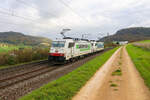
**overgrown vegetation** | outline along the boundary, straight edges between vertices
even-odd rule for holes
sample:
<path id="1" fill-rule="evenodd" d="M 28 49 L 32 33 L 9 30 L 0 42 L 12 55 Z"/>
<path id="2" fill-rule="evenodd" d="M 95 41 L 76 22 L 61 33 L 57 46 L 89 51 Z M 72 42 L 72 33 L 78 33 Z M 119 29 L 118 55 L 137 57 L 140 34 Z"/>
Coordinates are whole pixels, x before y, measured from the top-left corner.
<path id="1" fill-rule="evenodd" d="M 114 83 L 113 83 L 109 86 L 113 87 L 117 87 L 118 85 Z"/>
<path id="2" fill-rule="evenodd" d="M 22 49 L 18 49 L 17 51 L 17 49 L 9 51 L 10 52 L 1 52 L 0 55 L 0 66 L 13 65 L 21 63 L 30 62 L 36 60 L 46 59 L 48 56 L 48 50 L 50 49 L 46 48 L 24 48 Z"/>
<path id="3" fill-rule="evenodd" d="M 122 72 L 120 68 L 118 69 L 113 72 L 112 71 L 112 76 L 121 76 L 122 74 Z"/>
<path id="4" fill-rule="evenodd" d="M 86 63 L 77 69 L 70 73 L 44 86 L 36 90 L 20 99 L 21 100 L 70 100 L 79 90 L 94 74 L 99 68 L 101 66 L 105 63 L 108 59 L 117 49 L 118 48 L 115 48 L 97 57 Z"/>
<path id="5" fill-rule="evenodd" d="M 113 48 L 119 46 L 119 44 L 116 44 L 112 42 L 104 42 L 104 46 L 105 48 L 109 48 L 112 47 Z"/>
<path id="6" fill-rule="evenodd" d="M 131 44 L 126 47 L 129 54 L 131 58 L 137 69 L 140 73 L 144 80 L 146 85 L 150 88 L 150 50 L 135 46 Z"/>
<path id="7" fill-rule="evenodd" d="M 114 91 L 118 91 L 118 89 L 114 89 Z"/>
<path id="8" fill-rule="evenodd" d="M 134 46 L 140 47 L 145 49 L 149 49 L 150 51 L 150 43 L 148 42 L 141 42 L 139 43 L 133 43 Z"/>

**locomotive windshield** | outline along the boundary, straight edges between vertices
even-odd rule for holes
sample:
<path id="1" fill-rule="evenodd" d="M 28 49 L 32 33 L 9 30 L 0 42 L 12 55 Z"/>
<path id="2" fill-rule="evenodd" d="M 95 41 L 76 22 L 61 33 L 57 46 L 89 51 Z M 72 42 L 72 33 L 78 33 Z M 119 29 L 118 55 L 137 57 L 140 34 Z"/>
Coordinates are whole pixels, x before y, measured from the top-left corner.
<path id="1" fill-rule="evenodd" d="M 52 47 L 64 47 L 65 46 L 65 42 L 63 41 L 53 41 L 52 43 Z"/>

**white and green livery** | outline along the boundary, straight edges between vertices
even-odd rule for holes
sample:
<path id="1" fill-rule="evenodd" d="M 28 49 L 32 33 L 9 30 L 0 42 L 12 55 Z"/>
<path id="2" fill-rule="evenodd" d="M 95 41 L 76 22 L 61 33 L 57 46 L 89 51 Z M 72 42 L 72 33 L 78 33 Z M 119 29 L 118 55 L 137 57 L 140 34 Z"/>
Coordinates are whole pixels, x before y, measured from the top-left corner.
<path id="1" fill-rule="evenodd" d="M 86 56 L 93 53 L 100 51 L 104 49 L 104 45 L 103 42 L 90 41 L 81 39 L 65 38 L 61 40 L 60 39 L 52 42 L 51 48 L 49 52 L 49 61 L 60 62 L 73 61 L 71 60 L 77 59 L 83 56 Z"/>

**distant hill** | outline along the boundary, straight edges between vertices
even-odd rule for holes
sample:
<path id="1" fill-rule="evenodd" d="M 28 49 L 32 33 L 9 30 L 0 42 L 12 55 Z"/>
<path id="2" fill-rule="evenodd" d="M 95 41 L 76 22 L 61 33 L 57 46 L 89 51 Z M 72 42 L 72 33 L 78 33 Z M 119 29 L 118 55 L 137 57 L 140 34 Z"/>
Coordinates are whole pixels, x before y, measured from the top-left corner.
<path id="1" fill-rule="evenodd" d="M 51 40 L 47 38 L 41 37 L 32 36 L 26 35 L 23 34 L 18 32 L 14 32 L 10 31 L 11 32 L 0 32 L 0 42 L 4 43 L 15 44 L 16 45 L 21 44 L 34 46 L 38 45 L 42 43 L 46 43 L 50 44 Z"/>
<path id="2" fill-rule="evenodd" d="M 112 40 L 117 41 L 122 41 L 126 40 L 130 42 L 142 40 L 146 40 L 150 39 L 150 28 L 140 27 L 132 27 L 134 28 L 130 28 L 122 29 L 116 32 L 117 33 L 108 37 L 105 37 L 99 40 L 103 41 L 114 41 Z"/>

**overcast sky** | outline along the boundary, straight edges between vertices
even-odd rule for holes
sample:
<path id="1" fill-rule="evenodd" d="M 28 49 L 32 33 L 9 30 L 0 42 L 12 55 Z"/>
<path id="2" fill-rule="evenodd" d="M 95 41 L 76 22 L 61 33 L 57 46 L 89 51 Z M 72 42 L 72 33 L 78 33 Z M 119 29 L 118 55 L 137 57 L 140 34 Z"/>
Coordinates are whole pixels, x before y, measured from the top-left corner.
<path id="1" fill-rule="evenodd" d="M 150 26 L 150 0 L 1 0 L 0 7 L 0 31 L 15 31 L 30 35 L 41 36 L 47 37 L 53 39 L 60 37 L 61 37 L 60 32 L 63 28 L 69 28 L 72 30 L 65 35 L 69 36 L 76 37 L 81 37 L 82 34 L 89 34 L 84 37 L 91 39 L 96 39 L 96 38 L 101 36 L 105 36 L 108 31 L 110 34 L 114 34 L 117 30 L 124 28 L 131 27 L 135 27 L 139 26 L 148 27 Z"/>

